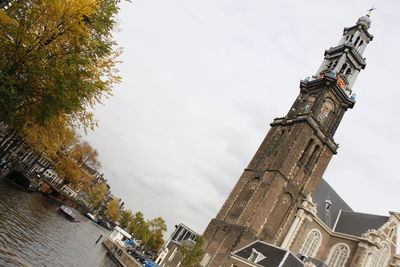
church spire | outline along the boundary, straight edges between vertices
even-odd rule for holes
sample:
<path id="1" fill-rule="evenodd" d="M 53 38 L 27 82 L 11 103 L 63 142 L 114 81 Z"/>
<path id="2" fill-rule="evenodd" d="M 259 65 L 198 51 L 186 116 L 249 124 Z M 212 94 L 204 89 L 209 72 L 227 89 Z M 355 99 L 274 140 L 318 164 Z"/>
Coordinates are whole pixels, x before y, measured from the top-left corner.
<path id="1" fill-rule="evenodd" d="M 373 36 L 368 31 L 371 25 L 370 13 L 375 8 L 371 8 L 367 14 L 359 18 L 354 26 L 348 28 L 344 28 L 343 34 L 341 39 L 336 47 L 332 47 L 325 51 L 325 55 L 324 60 L 317 72 L 315 78 L 320 78 L 326 75 L 330 75 L 336 78 L 338 84 L 346 93 L 350 97 L 352 91 L 351 89 L 360 71 L 365 68 L 366 65 L 365 58 L 362 56 L 366 47 L 373 38 Z"/>

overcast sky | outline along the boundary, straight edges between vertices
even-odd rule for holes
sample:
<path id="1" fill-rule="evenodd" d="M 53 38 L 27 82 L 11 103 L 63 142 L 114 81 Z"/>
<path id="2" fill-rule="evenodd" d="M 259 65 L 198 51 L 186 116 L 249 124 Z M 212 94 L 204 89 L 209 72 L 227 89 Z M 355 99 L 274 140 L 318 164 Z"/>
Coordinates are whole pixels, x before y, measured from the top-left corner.
<path id="1" fill-rule="evenodd" d="M 114 35 L 124 50 L 120 67 L 123 82 L 114 89 L 114 97 L 104 101 L 105 105 L 97 107 L 95 112 L 101 126 L 86 138 L 99 150 L 103 168 L 114 194 L 123 199 L 130 210 L 143 212 L 146 218 L 162 217 L 167 220 L 169 234 L 176 224 L 183 222 L 199 233 L 203 232 L 208 223 L 216 214 L 269 129 L 269 124 L 274 118 L 285 116 L 299 92 L 299 80 L 315 74 L 323 59 L 324 50 L 337 45 L 344 28 L 351 26 L 375 3 L 371 1 L 328 1 L 314 0 L 292 1 L 240 0 L 136 0 L 132 3 L 123 3 L 119 19 L 119 31 Z M 354 109 L 347 112 L 335 136 L 335 140 L 341 147 L 330 163 L 324 177 L 354 210 L 373 214 L 388 215 L 388 210 L 400 211 L 400 182 L 398 169 L 400 144 L 399 108 L 400 90 L 398 83 L 400 58 L 398 49 L 400 41 L 399 21 L 400 1 L 375 1 L 377 9 L 373 14 L 370 31 L 375 37 L 366 49 L 367 67 L 360 74 L 353 88 L 358 97 Z"/>

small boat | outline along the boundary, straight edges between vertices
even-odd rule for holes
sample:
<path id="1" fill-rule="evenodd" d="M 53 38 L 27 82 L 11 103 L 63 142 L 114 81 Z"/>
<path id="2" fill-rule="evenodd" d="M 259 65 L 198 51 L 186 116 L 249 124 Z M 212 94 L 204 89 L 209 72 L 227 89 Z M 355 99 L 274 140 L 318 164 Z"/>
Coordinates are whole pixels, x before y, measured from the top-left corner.
<path id="1" fill-rule="evenodd" d="M 72 208 L 65 205 L 62 205 L 59 209 L 60 212 L 66 217 L 72 221 L 76 222 L 80 222 L 79 218 L 78 217 L 79 212 L 76 210 Z"/>
<path id="2" fill-rule="evenodd" d="M 98 216 L 97 218 L 97 214 L 92 213 L 94 214 L 88 213 L 85 215 L 91 220 L 96 223 L 100 222 L 99 221 Z"/>

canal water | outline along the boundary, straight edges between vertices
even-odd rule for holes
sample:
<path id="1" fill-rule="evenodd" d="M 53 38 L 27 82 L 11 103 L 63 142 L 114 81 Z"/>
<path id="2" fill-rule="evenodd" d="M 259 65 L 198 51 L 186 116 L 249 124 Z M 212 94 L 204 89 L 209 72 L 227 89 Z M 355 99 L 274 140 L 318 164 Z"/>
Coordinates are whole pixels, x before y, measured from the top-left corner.
<path id="1" fill-rule="evenodd" d="M 95 244 L 100 235 L 108 236 L 110 232 L 94 223 L 82 216 L 82 222 L 78 223 L 71 222 L 57 212 L 59 206 L 53 201 L 38 193 L 27 193 L 19 190 L 6 183 L 3 178 L 0 178 L 0 266 L 55 266 L 112 267 L 116 266 L 110 257 L 107 254 L 101 243 Z"/>

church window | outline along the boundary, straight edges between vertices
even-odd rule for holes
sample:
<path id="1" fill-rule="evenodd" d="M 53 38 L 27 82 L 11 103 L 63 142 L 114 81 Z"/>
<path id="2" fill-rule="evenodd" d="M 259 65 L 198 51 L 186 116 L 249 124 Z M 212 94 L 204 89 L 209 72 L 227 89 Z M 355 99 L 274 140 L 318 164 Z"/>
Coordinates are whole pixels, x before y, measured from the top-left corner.
<path id="1" fill-rule="evenodd" d="M 320 148 L 319 144 L 318 146 L 317 144 L 314 148 L 314 149 L 305 166 L 305 170 L 309 171 L 312 167 L 315 162 L 319 152 Z"/>
<path id="2" fill-rule="evenodd" d="M 346 74 L 345 72 L 346 76 L 350 75 L 352 71 L 350 67 L 346 70 Z"/>
<path id="3" fill-rule="evenodd" d="M 345 266 L 346 261 L 349 254 L 349 248 L 344 244 L 338 244 L 332 248 L 330 253 L 330 257 L 328 261 L 328 267 L 341 267 Z"/>
<path id="4" fill-rule="evenodd" d="M 298 162 L 300 165 L 304 164 L 305 161 L 307 156 L 309 153 L 314 142 L 314 141 L 312 138 L 308 143 L 301 156 Z"/>
<path id="5" fill-rule="evenodd" d="M 256 176 L 258 177 L 256 177 L 250 181 L 249 182 L 248 186 L 248 190 L 255 190 L 257 187 L 260 181 L 260 177 Z"/>
<path id="6" fill-rule="evenodd" d="M 349 41 L 352 42 L 354 34 L 353 36 L 352 34 Z"/>
<path id="7" fill-rule="evenodd" d="M 331 70 L 335 68 L 338 62 L 338 60 L 332 61 L 334 60 L 330 61 L 327 67 L 327 70 Z"/>
<path id="8" fill-rule="evenodd" d="M 328 199 L 326 200 L 325 201 L 325 210 L 328 211 L 330 210 L 332 206 L 332 202 Z"/>
<path id="9" fill-rule="evenodd" d="M 389 233 L 389 238 L 392 238 L 394 233 L 394 228 L 392 228 Z"/>
<path id="10" fill-rule="evenodd" d="M 333 70 L 335 68 L 338 62 L 338 60 L 336 60 L 333 65 L 332 68 Z"/>
<path id="11" fill-rule="evenodd" d="M 387 263 L 388 259 L 388 257 L 390 254 L 390 250 L 388 245 L 385 241 L 383 244 L 382 242 L 382 248 L 376 251 L 373 262 L 372 261 L 371 267 L 385 267 Z"/>
<path id="12" fill-rule="evenodd" d="M 318 230 L 314 229 L 309 234 L 300 252 L 303 255 L 311 257 L 314 257 L 321 243 L 321 234 Z"/>
<path id="13" fill-rule="evenodd" d="M 251 190 L 255 190 L 257 186 L 258 183 L 257 182 L 254 182 L 250 183 L 249 189 Z"/>
<path id="14" fill-rule="evenodd" d="M 358 46 L 359 49 L 363 44 L 363 41 L 361 41 Z"/>
<path id="15" fill-rule="evenodd" d="M 360 41 L 360 37 L 359 36 L 356 40 L 356 42 L 354 44 L 356 47 L 359 41 Z"/>
<path id="16" fill-rule="evenodd" d="M 253 248 L 252 251 L 252 252 L 248 259 L 251 263 L 252 262 L 256 263 L 266 258 L 265 257 L 265 256 Z"/>
<path id="17" fill-rule="evenodd" d="M 347 67 L 347 63 L 344 63 L 340 71 L 338 72 L 340 73 L 344 73 Z"/>

